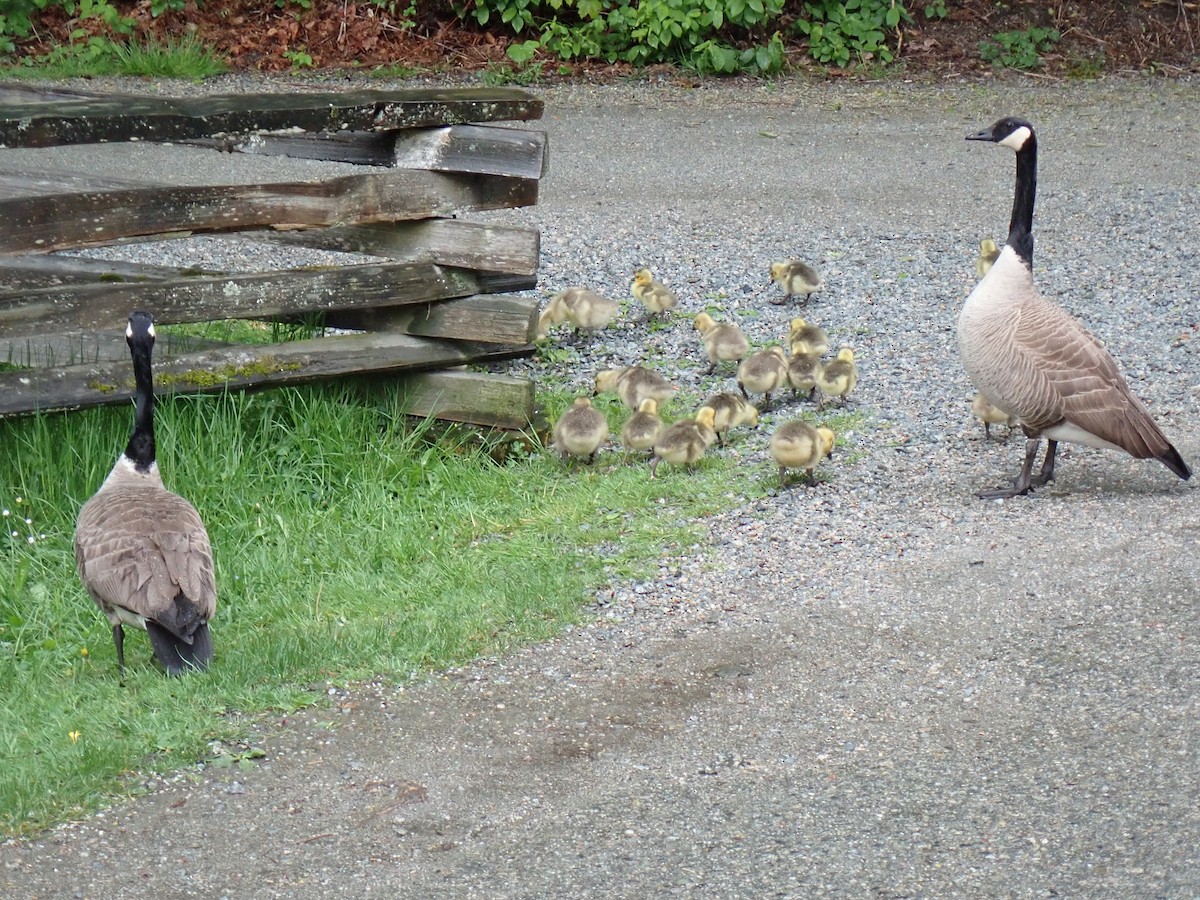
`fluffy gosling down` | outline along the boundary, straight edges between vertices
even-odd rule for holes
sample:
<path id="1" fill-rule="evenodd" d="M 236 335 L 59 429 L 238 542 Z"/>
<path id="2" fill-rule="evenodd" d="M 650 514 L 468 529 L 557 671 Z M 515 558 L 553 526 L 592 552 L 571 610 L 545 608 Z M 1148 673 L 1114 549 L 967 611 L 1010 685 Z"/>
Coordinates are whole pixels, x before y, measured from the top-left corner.
<path id="1" fill-rule="evenodd" d="M 653 479 L 660 461 L 691 468 L 702 457 L 709 446 L 716 441 L 716 433 L 713 428 L 714 413 L 711 408 L 703 407 L 698 410 L 694 419 L 685 419 L 677 421 L 663 431 L 653 446 L 653 457 L 650 463 L 650 472 Z"/>
<path id="2" fill-rule="evenodd" d="M 984 394 L 980 392 L 974 396 L 971 405 L 971 411 L 983 424 L 985 432 L 985 440 L 991 440 L 990 428 L 992 424 L 1001 424 L 1007 426 L 1010 432 L 1017 425 L 1017 418 L 993 405 Z"/>
<path id="3" fill-rule="evenodd" d="M 723 445 L 725 433 L 733 427 L 743 426 L 758 427 L 758 409 L 736 393 L 726 391 L 713 394 L 706 399 L 701 408 L 708 408 L 712 410 L 714 419 L 712 427 L 716 434 L 718 445 Z"/>
<path id="4" fill-rule="evenodd" d="M 631 285 L 631 293 L 633 297 L 643 303 L 647 310 L 649 315 L 657 315 L 676 308 L 679 302 L 677 295 L 663 284 L 654 279 L 652 272 L 646 268 L 637 269 Z"/>
<path id="5" fill-rule="evenodd" d="M 156 462 L 153 385 L 151 363 L 155 334 L 151 315 L 140 311 L 131 313 L 125 335 L 133 363 L 136 392 L 134 428 L 126 447 L 103 484 L 79 511 L 74 540 L 77 571 L 87 591 L 110 621 L 122 681 L 125 673 L 124 624 L 146 630 L 157 659 L 171 676 L 207 668 L 214 655 L 208 623 L 215 614 L 217 597 L 211 543 L 199 514 L 189 502 L 164 487 Z"/>
<path id="6" fill-rule="evenodd" d="M 627 452 L 652 452 L 654 446 L 665 427 L 658 413 L 658 402 L 652 398 L 645 398 L 640 404 L 637 411 L 628 418 L 622 427 L 620 434 L 621 443 Z"/>
<path id="7" fill-rule="evenodd" d="M 777 305 L 785 303 L 793 296 L 804 295 L 806 303 L 811 294 L 825 288 L 821 277 L 810 265 L 798 260 L 770 264 L 769 270 L 770 280 L 780 285 L 784 294 L 778 299 L 772 297 L 771 302 Z"/>
<path id="8" fill-rule="evenodd" d="M 554 295 L 539 317 L 537 338 L 541 340 L 547 336 L 551 327 L 568 321 L 576 331 L 593 332 L 604 328 L 613 320 L 619 309 L 617 302 L 583 287 L 570 287 Z"/>
<path id="9" fill-rule="evenodd" d="M 803 317 L 796 317 L 791 320 L 786 341 L 792 353 L 813 353 L 820 356 L 828 352 L 830 345 L 827 333 L 821 327 L 808 323 Z"/>
<path id="10" fill-rule="evenodd" d="M 779 466 L 780 488 L 786 488 L 787 470 L 792 469 L 804 469 L 809 486 L 815 483 L 814 470 L 822 460 L 831 456 L 835 440 L 833 431 L 825 427 L 815 427 L 801 420 L 789 420 L 779 426 L 770 439 L 769 446 L 772 457 Z"/>
<path id="11" fill-rule="evenodd" d="M 737 325 L 717 322 L 707 313 L 699 313 L 694 322 L 695 328 L 699 331 L 710 365 L 707 374 L 714 374 L 719 364 L 724 361 L 740 362 L 749 351 L 749 344 L 745 335 Z"/>
<path id="12" fill-rule="evenodd" d="M 757 351 L 741 363 L 737 372 L 737 383 L 744 397 L 748 400 L 751 393 L 764 395 L 763 410 L 769 409 L 772 392 L 778 390 L 786 381 L 788 364 L 783 348 L 777 345 Z"/>
<path id="13" fill-rule="evenodd" d="M 591 400 L 586 397 L 579 397 L 560 417 L 554 427 L 552 443 L 564 462 L 570 457 L 582 458 L 589 464 L 593 461 L 596 453 L 600 447 L 609 437 L 609 429 L 604 415 L 592 406 Z"/>
<path id="14" fill-rule="evenodd" d="M 817 380 L 822 368 L 821 355 L 815 352 L 794 351 L 788 362 L 787 373 L 787 380 L 791 387 L 794 395 L 803 392 L 807 400 L 812 400 L 817 388 Z"/>
<path id="15" fill-rule="evenodd" d="M 990 238 L 985 238 L 980 243 L 980 253 L 976 262 L 976 270 L 977 278 L 981 280 L 993 266 L 999 257 L 999 249 L 994 241 Z"/>
<path id="16" fill-rule="evenodd" d="M 839 350 L 836 359 L 822 366 L 817 375 L 817 387 L 823 396 L 819 405 L 822 409 L 825 404 L 825 398 L 840 398 L 841 405 L 845 406 L 846 397 L 857 385 L 858 373 L 853 350 L 846 346 Z"/>
<path id="17" fill-rule="evenodd" d="M 669 400 L 678 389 L 659 373 L 637 365 L 600 371 L 595 377 L 595 394 L 616 393 L 620 400 L 631 410 L 637 410 L 644 399 L 651 398 L 662 404 Z"/>

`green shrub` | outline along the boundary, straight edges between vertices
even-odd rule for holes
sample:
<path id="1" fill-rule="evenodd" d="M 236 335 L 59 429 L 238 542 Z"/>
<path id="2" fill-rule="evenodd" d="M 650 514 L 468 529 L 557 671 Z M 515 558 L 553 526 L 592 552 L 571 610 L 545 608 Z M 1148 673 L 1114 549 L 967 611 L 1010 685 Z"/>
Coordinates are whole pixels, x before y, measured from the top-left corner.
<path id="1" fill-rule="evenodd" d="M 911 22 L 912 18 L 903 4 L 897 0 L 846 0 L 839 2 L 824 1 L 804 3 L 808 17 L 797 21 L 796 28 L 809 37 L 809 54 L 819 62 L 840 67 L 847 67 L 852 61 L 858 63 L 872 61 L 891 63 L 895 57 L 888 43 L 889 35 L 895 35 L 901 22 Z"/>
<path id="2" fill-rule="evenodd" d="M 991 38 L 979 42 L 980 59 L 1003 67 L 1029 70 L 1040 67 L 1042 63 L 1041 54 L 1053 48 L 1061 38 L 1061 33 L 1055 28 L 1032 27 L 1026 30 L 995 33 Z"/>

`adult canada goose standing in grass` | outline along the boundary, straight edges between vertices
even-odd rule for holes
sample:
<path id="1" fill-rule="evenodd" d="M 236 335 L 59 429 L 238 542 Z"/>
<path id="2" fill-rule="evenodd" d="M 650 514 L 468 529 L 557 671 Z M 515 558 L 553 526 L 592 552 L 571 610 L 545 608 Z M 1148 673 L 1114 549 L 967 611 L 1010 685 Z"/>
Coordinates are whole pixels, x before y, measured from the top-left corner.
<path id="1" fill-rule="evenodd" d="M 82 507 L 77 520 L 74 545 L 78 573 L 89 594 L 110 621 L 122 680 L 125 672 L 123 625 L 135 626 L 147 632 L 156 657 L 170 675 L 178 675 L 189 669 L 205 670 L 214 655 L 209 626 L 216 609 L 216 590 L 211 543 L 198 512 L 189 502 L 164 487 L 157 465 L 154 429 L 154 399 L 151 360 L 155 334 L 151 315 L 137 310 L 130 315 L 126 331 L 135 378 L 135 421 L 129 442 L 101 487 Z"/>
<path id="2" fill-rule="evenodd" d="M 796 419 L 782 423 L 771 436 L 768 447 L 779 468 L 780 488 L 786 487 L 787 469 L 805 469 L 807 482 L 810 486 L 815 483 L 814 470 L 822 459 L 831 457 L 836 435 L 828 427 L 816 427 L 802 420 Z"/>
<path id="3" fill-rule="evenodd" d="M 977 278 L 981 280 L 987 273 L 995 263 L 999 255 L 999 249 L 994 241 L 990 238 L 986 238 L 980 241 L 980 253 L 976 262 L 976 268 Z"/>
<path id="4" fill-rule="evenodd" d="M 576 331 L 593 332 L 604 328 L 612 321 L 619 309 L 617 302 L 584 287 L 570 287 L 554 295 L 538 318 L 538 340 L 547 336 L 550 327 L 568 321 Z"/>
<path id="5" fill-rule="evenodd" d="M 822 277 L 810 265 L 798 260 L 771 264 L 769 270 L 770 280 L 780 285 L 783 290 L 783 296 L 777 299 L 774 297 L 770 298 L 770 302 L 777 305 L 785 303 L 793 296 L 803 294 L 807 303 L 811 294 L 824 288 Z"/>
<path id="6" fill-rule="evenodd" d="M 606 418 L 601 412 L 593 407 L 590 398 L 580 397 L 560 416 L 554 427 L 552 442 L 564 463 L 571 457 L 583 458 L 589 465 L 593 460 L 600 446 L 610 437 Z"/>
<path id="7" fill-rule="evenodd" d="M 648 315 L 657 315 L 675 308 L 679 301 L 677 295 L 663 284 L 653 278 L 652 272 L 646 268 L 641 268 L 636 271 L 631 287 L 632 296 L 642 302 L 648 311 Z"/>
<path id="8" fill-rule="evenodd" d="M 710 362 L 710 366 L 707 374 L 714 374 L 720 361 L 739 362 L 749 351 L 749 343 L 740 327 L 734 324 L 716 322 L 708 313 L 699 313 L 694 322 L 695 328 L 700 332 L 703 345 Z"/>
<path id="9" fill-rule="evenodd" d="M 1128 386 L 1112 356 L 1080 322 L 1038 293 L 1032 275 L 1033 236 L 1032 227 L 1036 188 L 1037 140 L 1031 123 L 1012 117 L 1000 120 L 966 140 L 990 141 L 1016 152 L 1015 190 L 1008 237 L 995 263 L 968 297 L 958 319 L 958 338 L 963 364 L 973 384 L 995 404 L 1017 417 L 1028 439 L 1023 468 L 1011 486 L 980 492 L 983 499 L 1019 496 L 1053 479 L 1057 442 L 1067 441 L 1104 449 L 1122 449 L 1136 458 L 1156 458 L 1182 479 L 1190 478 L 1191 470 Z M 1032 471 L 1042 437 L 1049 441 L 1040 473 L 1034 478 Z"/>

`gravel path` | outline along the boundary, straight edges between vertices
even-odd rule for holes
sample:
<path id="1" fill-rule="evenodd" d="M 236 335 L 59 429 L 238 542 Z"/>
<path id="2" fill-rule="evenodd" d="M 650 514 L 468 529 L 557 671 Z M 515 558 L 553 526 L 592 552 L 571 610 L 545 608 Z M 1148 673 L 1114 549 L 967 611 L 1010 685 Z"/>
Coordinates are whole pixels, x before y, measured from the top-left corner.
<path id="1" fill-rule="evenodd" d="M 373 685 L 281 723 L 265 723 L 254 738 L 269 754 L 253 771 L 184 773 L 137 801 L 30 841 L 0 845 L 0 892 L 10 896 L 233 897 L 409 896 L 428 897 L 1192 896 L 1200 892 L 1200 650 L 1199 532 L 1193 490 L 1156 463 L 1066 447 L 1054 487 L 1028 499 L 983 503 L 973 493 L 1016 471 L 1022 441 L 983 442 L 954 345 L 954 317 L 972 282 L 978 239 L 1004 236 L 1012 192 L 1012 153 L 961 139 L 1004 113 L 1023 113 L 1040 128 L 1037 280 L 1102 338 L 1188 461 L 1200 463 L 1200 324 L 1192 249 L 1200 242 L 1196 83 L 1146 82 L 1039 86 L 798 85 L 576 86 L 545 90 L 553 162 L 538 208 L 494 217 L 542 226 L 544 292 L 581 282 L 624 298 L 632 269 L 644 263 L 680 291 L 686 313 L 713 306 L 760 343 L 779 337 L 794 309 L 767 304 L 766 263 L 799 255 L 821 268 L 829 287 L 805 308 L 835 341 L 856 347 L 863 373 L 851 407 L 858 415 L 826 484 L 767 498 L 711 519 L 709 540 L 682 558 L 663 557 L 657 579 L 603 588 L 590 624 L 503 659 L 487 659 L 404 690 Z M 688 316 L 661 332 L 626 322 L 539 375 L 582 384 L 602 365 L 648 359 L 677 371 L 695 394 L 708 390 Z M 766 430 L 740 444 L 747 465 L 763 465 Z M 768 424 L 800 409 L 789 401 Z"/>

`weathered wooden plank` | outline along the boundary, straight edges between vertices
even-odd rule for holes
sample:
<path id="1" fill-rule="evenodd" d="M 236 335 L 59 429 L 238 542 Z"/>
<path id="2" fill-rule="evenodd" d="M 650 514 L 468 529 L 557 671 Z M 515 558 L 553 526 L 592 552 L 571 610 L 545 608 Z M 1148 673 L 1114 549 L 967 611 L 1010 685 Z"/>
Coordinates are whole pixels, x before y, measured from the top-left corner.
<path id="1" fill-rule="evenodd" d="M 328 337 L 271 345 L 225 347 L 193 353 L 155 362 L 156 394 L 218 392 L 227 388 L 254 388 L 315 381 L 348 374 L 390 371 L 417 371 L 527 355 L 534 349 L 528 345 L 516 347 L 428 339 L 396 334 L 365 334 Z M 0 418 L 27 413 L 119 403 L 133 396 L 133 380 L 128 360 L 118 362 L 57 368 L 0 372 Z"/>
<path id="2" fill-rule="evenodd" d="M 520 275 L 537 275 L 540 256 L 540 231 L 535 228 L 486 224 L 454 219 L 428 219 L 422 220 L 283 232 L 256 232 L 246 237 L 321 249 L 388 258 L 398 261 L 432 261 L 439 264 L 492 272 L 501 272 Z"/>
<path id="3" fill-rule="evenodd" d="M 250 94 L 184 98 L 167 98 L 144 95 L 114 95 L 105 99 L 61 99 L 42 105 L 27 103 L 0 103 L 0 146 L 33 148 L 58 145 L 133 140 L 166 141 L 291 129 L 316 132 L 424 127 L 488 121 L 537 119 L 542 115 L 543 101 L 524 91 L 502 88 Z"/>
<path id="4" fill-rule="evenodd" d="M 480 292 L 478 279 L 470 272 L 428 264 L 418 263 L 346 266 L 311 270 L 296 270 L 210 278 L 186 278 L 147 283 L 69 285 L 53 288 L 0 294 L 0 337 L 10 338 L 41 334 L 121 330 L 131 309 L 150 309 L 158 321 L 167 324 L 225 319 L 259 319 L 338 309 L 367 308 L 466 296 Z"/>
<path id="5" fill-rule="evenodd" d="M 43 251 L 112 242 L 122 237 L 173 231 L 232 231 L 251 227 L 298 228 L 457 215 L 466 211 L 528 206 L 537 202 L 538 181 L 487 175 L 461 175 L 405 170 L 343 177 L 317 182 L 290 182 L 251 185 L 166 187 L 132 191 L 92 192 L 0 200 L 0 252 Z"/>
<path id="6" fill-rule="evenodd" d="M 130 262 L 65 256 L 24 254 L 15 256 L 0 255 L 0 293 L 43 288 L 69 284 L 141 282 L 183 277 L 218 276 L 225 273 L 194 268 L 185 269 Z"/>
<path id="7" fill-rule="evenodd" d="M 231 149 L 247 153 L 436 171 L 467 172 L 533 178 L 543 178 L 548 168 L 547 140 L 544 131 L 471 125 L 455 125 L 428 129 L 409 129 L 386 132 L 347 132 L 335 134 L 255 134 L 233 144 Z M 225 148 L 231 145 L 216 140 L 194 142 L 200 145 Z"/>
<path id="8" fill-rule="evenodd" d="M 0 200 L 91 192 L 138 190 L 163 185 L 156 182 L 101 177 L 90 173 L 57 169 L 12 169 L 2 168 L 0 172 Z"/>
<path id="9" fill-rule="evenodd" d="M 439 371 L 404 376 L 399 383 L 406 414 L 518 431 L 529 426 L 535 414 L 535 386 L 532 380 L 493 374 L 459 371 Z"/>
<path id="10" fill-rule="evenodd" d="M 11 365 L 36 368 L 77 365 L 107 361 L 129 360 L 129 350 L 122 333 L 114 332 L 80 334 L 42 335 L 0 340 L 0 362 Z M 221 346 L 222 342 L 192 336 L 159 332 L 155 353 L 161 358 Z"/>
<path id="11" fill-rule="evenodd" d="M 332 327 L 368 331 L 387 331 L 430 337 L 440 337 L 489 343 L 526 344 L 535 340 L 539 304 L 537 298 L 496 295 L 480 295 L 461 299 L 402 307 L 347 311 L 334 310 L 326 315 L 325 324 Z"/>

